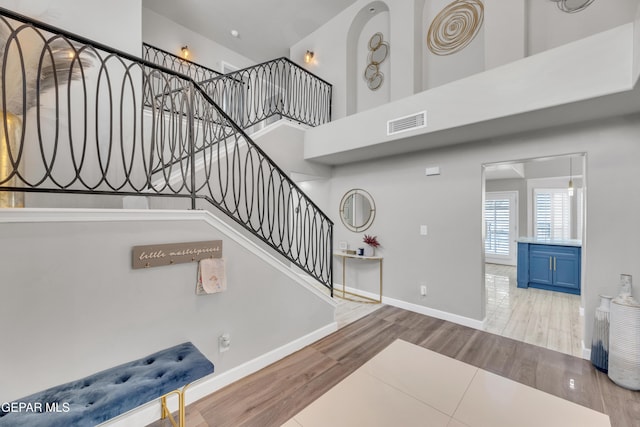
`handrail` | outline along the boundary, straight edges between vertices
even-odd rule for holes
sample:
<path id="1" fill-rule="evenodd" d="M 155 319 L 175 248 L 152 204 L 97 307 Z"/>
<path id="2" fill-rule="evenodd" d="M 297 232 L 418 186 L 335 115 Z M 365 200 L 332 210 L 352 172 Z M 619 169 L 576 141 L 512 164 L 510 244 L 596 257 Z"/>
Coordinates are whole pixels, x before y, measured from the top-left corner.
<path id="1" fill-rule="evenodd" d="M 192 78 L 153 63 L 0 8 L 0 34 L 7 34 L 5 49 L 1 51 L 0 78 L 2 85 L 0 123 L 0 194 L 55 193 L 97 195 L 137 195 L 189 199 L 194 209 L 203 201 L 210 203 L 332 291 L 332 273 L 333 222 L 245 133 Z"/>
<path id="2" fill-rule="evenodd" d="M 168 68 L 181 74 L 190 77 L 193 81 L 198 82 L 211 79 L 223 75 L 223 74 L 213 69 L 204 66 L 187 59 L 185 59 L 159 48 L 143 42 L 142 47 L 142 58 L 155 64 Z"/>
<path id="3" fill-rule="evenodd" d="M 310 72 L 293 61 L 286 57 L 280 57 L 275 59 L 264 61 L 261 63 L 251 65 L 241 69 L 235 70 L 233 72 L 225 74 L 221 73 L 222 76 L 229 75 L 229 74 L 245 72 L 250 70 L 256 68 L 262 67 L 271 63 L 277 60 L 283 60 L 289 62 L 293 66 L 297 68 L 306 73 L 310 74 L 314 78 L 318 80 L 327 85 L 332 87 L 332 84 L 320 77 L 315 74 Z"/>
<path id="4" fill-rule="evenodd" d="M 156 47 L 143 43 L 143 58 L 189 76 L 205 90 L 210 96 L 241 128 L 246 129 L 272 117 L 284 117 L 312 127 L 327 123 L 331 120 L 331 106 L 332 88 L 331 84 L 285 57 L 267 61 L 225 74 L 216 71 L 180 57 Z"/>
<path id="5" fill-rule="evenodd" d="M 281 57 L 229 73 L 198 82 L 199 84 L 224 111 L 242 128 L 246 129 L 271 117 L 280 116 L 311 126 L 318 126 L 329 122 L 331 118 L 332 85 L 285 57 Z"/>

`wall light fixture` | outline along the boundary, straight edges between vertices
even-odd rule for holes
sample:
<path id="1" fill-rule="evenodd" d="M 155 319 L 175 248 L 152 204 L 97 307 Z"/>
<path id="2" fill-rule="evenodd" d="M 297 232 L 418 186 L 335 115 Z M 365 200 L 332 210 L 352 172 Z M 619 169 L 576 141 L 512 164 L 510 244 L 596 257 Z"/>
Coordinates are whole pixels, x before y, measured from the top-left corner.
<path id="1" fill-rule="evenodd" d="M 305 63 L 309 63 L 313 60 L 314 56 L 314 52 L 312 51 L 307 50 L 304 56 L 304 61 Z"/>

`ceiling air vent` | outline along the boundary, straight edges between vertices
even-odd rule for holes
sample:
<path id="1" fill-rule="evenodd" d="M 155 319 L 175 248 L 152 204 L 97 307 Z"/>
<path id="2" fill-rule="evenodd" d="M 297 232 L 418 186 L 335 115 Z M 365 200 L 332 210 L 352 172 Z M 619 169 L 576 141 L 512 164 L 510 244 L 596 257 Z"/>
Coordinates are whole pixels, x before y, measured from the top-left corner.
<path id="1" fill-rule="evenodd" d="M 387 122 L 387 135 L 391 135 L 424 127 L 426 127 L 426 111 L 422 111 L 422 112 L 406 116 L 391 120 Z"/>

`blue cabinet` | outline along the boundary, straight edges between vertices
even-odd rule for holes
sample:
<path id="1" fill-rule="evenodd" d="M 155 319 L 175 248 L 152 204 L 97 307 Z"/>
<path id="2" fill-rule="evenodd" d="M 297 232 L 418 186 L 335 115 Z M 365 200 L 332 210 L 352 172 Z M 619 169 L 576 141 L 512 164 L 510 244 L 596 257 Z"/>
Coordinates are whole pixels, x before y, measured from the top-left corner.
<path id="1" fill-rule="evenodd" d="M 531 287 L 575 294 L 580 294 L 581 256 L 581 247 L 519 242 L 518 249 L 517 285 L 520 289 Z"/>

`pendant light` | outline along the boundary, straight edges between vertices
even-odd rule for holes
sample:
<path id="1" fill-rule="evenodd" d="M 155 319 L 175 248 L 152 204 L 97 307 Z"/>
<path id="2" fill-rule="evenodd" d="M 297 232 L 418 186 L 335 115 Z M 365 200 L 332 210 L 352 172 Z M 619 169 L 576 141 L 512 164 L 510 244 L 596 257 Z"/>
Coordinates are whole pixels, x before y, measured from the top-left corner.
<path id="1" fill-rule="evenodd" d="M 574 189 L 572 177 L 572 157 L 570 157 L 570 178 L 568 186 L 568 193 L 570 197 L 573 197 L 574 195 Z"/>

